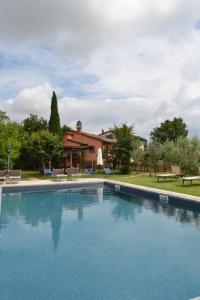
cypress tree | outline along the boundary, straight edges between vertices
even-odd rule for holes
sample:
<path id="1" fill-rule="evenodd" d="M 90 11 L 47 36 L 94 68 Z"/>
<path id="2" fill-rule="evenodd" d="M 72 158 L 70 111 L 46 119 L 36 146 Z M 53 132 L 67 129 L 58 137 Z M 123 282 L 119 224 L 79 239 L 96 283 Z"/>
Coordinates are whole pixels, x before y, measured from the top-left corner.
<path id="1" fill-rule="evenodd" d="M 57 102 L 57 97 L 55 92 L 53 90 L 53 93 L 51 103 L 51 112 L 49 122 L 49 130 L 51 133 L 60 135 L 61 132 L 60 119 L 58 111 Z"/>

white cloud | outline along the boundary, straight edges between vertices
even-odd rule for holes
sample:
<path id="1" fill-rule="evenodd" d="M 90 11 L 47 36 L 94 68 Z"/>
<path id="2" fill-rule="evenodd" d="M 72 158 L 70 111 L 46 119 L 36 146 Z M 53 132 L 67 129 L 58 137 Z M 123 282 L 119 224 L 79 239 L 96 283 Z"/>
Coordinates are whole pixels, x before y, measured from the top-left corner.
<path id="1" fill-rule="evenodd" d="M 12 117 L 17 120 L 21 120 L 27 116 L 27 114 L 31 113 L 35 114 L 42 115 L 45 117 L 48 117 L 48 111 L 50 106 L 52 93 L 53 89 L 48 83 L 44 83 L 46 84 L 36 86 L 32 88 L 27 88 L 23 90 L 13 99 L 8 99 L 2 103 L 2 109 L 8 112 L 8 114 Z"/>
<path id="2" fill-rule="evenodd" d="M 168 103 L 153 99 L 148 99 L 135 97 L 115 100 L 116 99 L 98 99 L 94 100 L 88 99 L 78 99 L 66 97 L 59 99 L 58 104 L 62 124 L 67 124 L 74 128 L 77 120 L 82 120 L 83 124 L 83 130 L 95 133 L 100 132 L 102 128 L 107 129 L 111 127 L 115 124 L 119 125 L 124 122 L 135 125 L 136 134 L 141 135 L 148 138 L 150 131 L 162 121 L 166 118 L 177 116 L 182 116 L 189 126 L 190 134 L 197 134 L 199 131 L 199 122 L 195 123 L 198 119 L 200 106 L 198 101 L 194 101 L 189 110 L 188 107 L 189 103 L 186 101 L 181 106 L 175 102 Z M 7 111 L 10 116 L 17 120 L 21 120 L 25 118 L 28 113 L 34 113 L 49 119 L 51 97 L 53 89 L 48 83 L 27 89 L 20 92 L 15 99 L 9 99 L 3 103 L 2 108 Z"/>
<path id="3" fill-rule="evenodd" d="M 1 91 L 18 90 L 19 94 L 1 103 L 3 108 L 12 116 L 21 120 L 30 112 L 49 117 L 50 101 L 53 86 L 57 91 L 62 89 L 62 98 L 59 102 L 60 113 L 62 122 L 74 126 L 76 119 L 82 119 L 85 129 L 93 132 L 122 122 L 135 123 L 136 133 L 147 136 L 151 129 L 167 118 L 182 116 L 189 126 L 191 134 L 199 134 L 200 64 L 200 33 L 194 26 L 199 17 L 200 5 L 199 0 L 170 0 L 166 1 L 156 0 L 56 0 L 37 0 L 33 1 L 21 0 L 0 0 L 0 28 L 1 48 L 6 54 L 12 53 L 13 58 L 25 58 L 26 64 L 15 64 L 0 71 L 2 78 L 0 85 Z"/>
<path id="4" fill-rule="evenodd" d="M 199 15 L 200 4 L 198 0 L 170 0 L 166 1 L 154 0 L 71 0 L 41 0 L 30 1 L 24 0 L 0 0 L 0 34 L 1 40 L 19 41 L 22 42 L 33 41 L 46 43 L 56 48 L 62 49 L 63 53 L 80 56 L 89 54 L 96 48 L 105 43 L 111 44 L 115 44 L 125 37 L 129 38 L 135 35 L 145 36 L 164 35 L 169 37 L 173 37 L 181 34 L 182 38 L 190 31 Z"/>

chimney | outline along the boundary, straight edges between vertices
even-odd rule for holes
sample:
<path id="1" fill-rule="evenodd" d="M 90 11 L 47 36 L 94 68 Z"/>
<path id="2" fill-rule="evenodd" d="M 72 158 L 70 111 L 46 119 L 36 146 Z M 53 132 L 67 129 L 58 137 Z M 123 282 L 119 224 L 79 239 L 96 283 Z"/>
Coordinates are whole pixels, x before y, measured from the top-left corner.
<path id="1" fill-rule="evenodd" d="M 76 124 L 76 130 L 79 132 L 83 131 L 82 130 L 82 123 L 79 119 Z"/>

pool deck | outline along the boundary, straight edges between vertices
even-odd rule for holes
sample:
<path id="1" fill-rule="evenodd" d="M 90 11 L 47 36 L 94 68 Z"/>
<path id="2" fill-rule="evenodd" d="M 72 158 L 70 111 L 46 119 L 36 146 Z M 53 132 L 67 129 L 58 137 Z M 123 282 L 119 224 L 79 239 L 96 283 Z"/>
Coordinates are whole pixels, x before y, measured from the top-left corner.
<path id="1" fill-rule="evenodd" d="M 42 186 L 47 187 L 51 185 L 52 186 L 63 186 L 63 185 L 67 187 L 79 184 L 92 184 L 105 183 L 115 185 L 126 188 L 131 188 L 139 192 L 147 192 L 159 195 L 165 195 L 163 196 L 173 197 L 190 201 L 200 204 L 200 197 L 196 196 L 189 195 L 187 194 L 177 193 L 169 191 L 142 186 L 126 183 L 107 179 L 95 178 L 89 178 L 85 179 L 81 178 L 71 181 L 67 181 L 61 180 L 63 181 L 42 180 L 36 179 L 38 180 L 27 180 L 21 181 L 18 183 L 11 183 L 5 184 L 5 183 L 0 185 L 0 198 L 2 193 L 2 192 L 8 188 L 9 188 L 9 191 L 13 186 L 13 191 L 16 187 L 20 188 L 27 187 L 25 188 L 32 187 L 37 187 L 37 186 L 41 188 Z"/>
<path id="2" fill-rule="evenodd" d="M 119 184 L 120 186 L 124 186 L 128 187 L 133 188 L 136 190 L 140 191 L 144 191 L 157 194 L 160 195 L 164 195 L 178 198 L 185 199 L 197 202 L 198 203 L 200 203 L 200 197 L 196 196 L 194 196 L 186 194 L 173 192 L 165 190 L 153 188 L 143 186 L 132 184 L 116 181 L 110 180 L 106 180 L 103 182 L 109 182 L 115 184 Z"/>
<path id="3" fill-rule="evenodd" d="M 38 187 L 38 191 L 42 191 L 43 187 L 45 191 L 50 190 L 55 190 L 56 188 L 61 189 L 69 188 L 75 186 L 83 186 L 93 184 L 104 184 L 105 180 L 96 178 L 92 178 L 90 179 L 78 179 L 70 181 L 64 180 L 55 181 L 50 179 L 51 180 L 38 180 L 40 179 L 34 180 L 22 180 L 17 183 L 4 183 L 0 185 L 0 199 L 3 192 L 19 192 L 24 191 L 22 192 L 29 191 L 37 191 Z"/>

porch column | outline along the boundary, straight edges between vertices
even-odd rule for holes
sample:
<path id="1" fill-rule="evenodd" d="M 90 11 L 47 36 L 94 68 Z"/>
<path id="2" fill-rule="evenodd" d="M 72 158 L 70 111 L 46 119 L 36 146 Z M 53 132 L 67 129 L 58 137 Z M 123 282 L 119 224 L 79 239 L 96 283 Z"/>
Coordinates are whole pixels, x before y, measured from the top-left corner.
<path id="1" fill-rule="evenodd" d="M 93 170 L 93 149 L 90 150 L 91 154 L 91 158 L 92 168 Z"/>
<path id="2" fill-rule="evenodd" d="M 73 162 L 72 151 L 71 149 L 70 156 L 70 166 L 72 169 L 73 165 Z"/>

